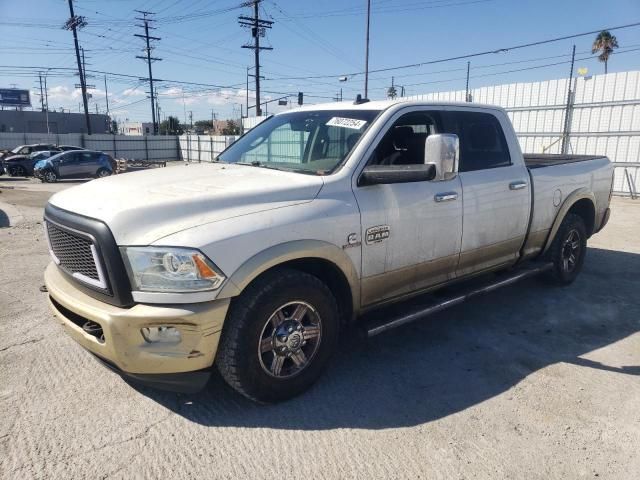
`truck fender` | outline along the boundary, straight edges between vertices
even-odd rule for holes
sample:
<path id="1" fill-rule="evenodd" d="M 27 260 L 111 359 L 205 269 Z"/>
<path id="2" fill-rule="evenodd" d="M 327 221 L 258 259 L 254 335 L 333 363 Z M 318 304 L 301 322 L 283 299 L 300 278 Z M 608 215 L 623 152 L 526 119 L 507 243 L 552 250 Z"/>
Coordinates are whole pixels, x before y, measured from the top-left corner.
<path id="1" fill-rule="evenodd" d="M 314 259 L 324 260 L 334 265 L 345 277 L 349 285 L 351 295 L 353 313 L 359 309 L 360 293 L 358 274 L 350 257 L 340 248 L 328 242 L 308 239 L 309 240 L 296 240 L 275 245 L 258 253 L 243 263 L 230 277 L 217 298 L 224 298 L 238 296 L 254 280 L 263 273 L 272 268 L 295 260 Z M 333 285 L 328 285 L 331 290 Z"/>
<path id="2" fill-rule="evenodd" d="M 547 252 L 553 242 L 562 222 L 569 211 L 578 201 L 585 199 L 590 200 L 594 207 L 594 212 L 595 210 L 596 202 L 594 194 L 585 187 L 583 187 L 574 191 L 569 195 L 567 197 L 558 211 L 555 219 L 542 252 L 543 255 Z"/>

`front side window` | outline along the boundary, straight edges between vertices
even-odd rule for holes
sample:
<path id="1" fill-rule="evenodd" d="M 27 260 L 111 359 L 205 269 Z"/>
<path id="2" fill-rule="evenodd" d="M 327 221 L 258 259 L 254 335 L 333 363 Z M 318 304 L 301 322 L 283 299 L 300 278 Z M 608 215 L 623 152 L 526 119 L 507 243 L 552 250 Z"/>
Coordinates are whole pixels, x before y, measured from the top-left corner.
<path id="1" fill-rule="evenodd" d="M 264 121 L 238 140 L 218 157 L 219 161 L 256 166 L 316 175 L 328 175 L 342 163 L 380 111 L 370 110 L 318 110 L 294 112 L 278 115 Z"/>
<path id="2" fill-rule="evenodd" d="M 424 164 L 425 144 L 427 137 L 432 134 L 440 131 L 439 123 L 439 116 L 437 112 L 428 112 L 416 111 L 401 116 L 387 132 L 376 148 L 373 158 L 369 161 L 372 165 L 397 165 Z"/>

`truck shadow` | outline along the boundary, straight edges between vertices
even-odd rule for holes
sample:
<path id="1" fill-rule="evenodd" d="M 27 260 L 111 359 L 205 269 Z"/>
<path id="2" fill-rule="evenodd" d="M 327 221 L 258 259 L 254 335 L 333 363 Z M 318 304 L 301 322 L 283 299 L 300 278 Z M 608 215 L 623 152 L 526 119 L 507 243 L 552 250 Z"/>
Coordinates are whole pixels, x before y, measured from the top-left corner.
<path id="1" fill-rule="evenodd" d="M 610 366 L 581 356 L 625 338 L 640 331 L 640 303 L 636 301 L 636 277 L 640 267 L 640 255 L 622 252 L 590 248 L 584 270 L 573 286 L 561 288 L 549 286 L 535 279 L 502 289 L 416 323 L 378 336 L 358 346 L 356 339 L 346 338 L 337 357 L 324 376 L 313 389 L 297 398 L 279 405 L 259 406 L 239 397 L 216 375 L 206 390 L 196 395 L 179 395 L 137 387 L 140 392 L 191 421 L 205 426 L 320 430 L 338 428 L 382 429 L 416 425 L 448 416 L 506 392 L 533 372 L 559 362 L 626 375 L 640 375 L 640 366 Z"/>

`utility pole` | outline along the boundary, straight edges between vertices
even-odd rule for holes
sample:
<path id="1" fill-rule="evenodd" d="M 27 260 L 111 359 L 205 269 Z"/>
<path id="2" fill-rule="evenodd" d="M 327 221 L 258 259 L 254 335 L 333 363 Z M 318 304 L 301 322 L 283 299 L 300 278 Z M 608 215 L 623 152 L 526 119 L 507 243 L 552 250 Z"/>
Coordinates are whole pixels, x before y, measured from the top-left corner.
<path id="1" fill-rule="evenodd" d="M 70 17 L 63 27 L 68 30 L 72 30 L 73 34 L 76 57 L 78 70 L 78 74 L 80 78 L 80 83 L 82 92 L 87 134 L 91 136 L 91 129 L 88 106 L 86 84 L 84 74 L 81 63 L 79 45 L 77 33 L 77 29 L 80 29 L 87 25 L 86 18 L 82 16 L 75 16 L 73 8 L 73 0 L 68 0 L 70 13 Z"/>
<path id="2" fill-rule="evenodd" d="M 157 133 L 160 134 L 161 114 L 161 109 L 159 105 L 159 98 L 156 86 L 155 92 L 155 96 L 156 116 L 157 122 L 158 124 Z"/>
<path id="3" fill-rule="evenodd" d="M 193 112 L 191 111 L 189 111 L 190 128 L 190 130 L 193 130 Z"/>
<path id="4" fill-rule="evenodd" d="M 49 120 L 48 111 L 49 113 L 47 86 L 47 80 L 48 70 L 45 74 L 44 79 L 44 83 L 45 103 L 45 112 L 46 118 L 47 132 L 48 136 L 50 132 Z"/>
<path id="5" fill-rule="evenodd" d="M 254 50 L 256 103 L 256 115 L 261 117 L 260 94 L 260 62 L 259 55 L 261 50 L 273 50 L 273 47 L 268 47 L 260 46 L 260 37 L 264 37 L 267 29 L 271 29 L 274 22 L 259 18 L 259 5 L 262 0 L 252 0 L 253 8 L 253 17 L 239 16 L 239 24 L 244 27 L 251 29 L 253 40 L 253 44 L 244 45 L 241 47 Z"/>
<path id="6" fill-rule="evenodd" d="M 368 98 L 368 85 L 369 63 L 369 54 L 370 32 L 370 24 L 371 4 L 371 0 L 367 0 L 367 10 L 366 33 L 366 42 L 365 65 L 365 77 L 364 94 L 364 98 Z"/>
<path id="7" fill-rule="evenodd" d="M 470 70 L 470 61 L 468 61 L 467 64 L 466 84 L 465 95 L 465 102 L 470 102 L 469 90 Z"/>
<path id="8" fill-rule="evenodd" d="M 43 112 L 45 111 L 44 102 L 43 84 L 42 79 L 42 73 L 39 73 L 40 94 L 41 106 L 41 111 Z"/>
<path id="9" fill-rule="evenodd" d="M 107 78 L 105 74 L 104 78 L 105 94 L 106 110 L 106 114 L 108 118 L 109 122 L 109 132 L 112 133 L 112 128 L 109 109 L 108 89 L 107 84 Z"/>
<path id="10" fill-rule="evenodd" d="M 568 87 L 567 100 L 562 140 L 561 153 L 566 155 L 568 148 L 568 137 L 570 126 L 570 115 L 572 99 L 572 83 L 574 67 L 575 59 L 575 54 L 576 48 L 573 44 L 572 52 L 572 56 L 570 68 L 570 74 L 568 80 Z"/>
<path id="11" fill-rule="evenodd" d="M 154 100 L 154 88 L 151 62 L 163 60 L 161 58 L 153 57 L 151 55 L 152 48 L 150 44 L 150 40 L 158 41 L 162 39 L 158 37 L 149 36 L 149 30 L 155 28 L 149 26 L 149 22 L 154 20 L 148 18 L 148 15 L 152 15 L 152 12 L 136 10 L 135 11 L 143 15 L 143 18 L 137 17 L 135 19 L 142 21 L 144 25 L 136 25 L 143 28 L 144 28 L 144 35 L 140 34 L 134 34 L 134 36 L 145 39 L 146 43 L 146 56 L 136 56 L 136 58 L 144 60 L 148 65 L 148 79 L 150 90 L 151 107 L 153 127 L 153 135 L 156 135 L 158 131 L 156 120 L 156 112 Z"/>

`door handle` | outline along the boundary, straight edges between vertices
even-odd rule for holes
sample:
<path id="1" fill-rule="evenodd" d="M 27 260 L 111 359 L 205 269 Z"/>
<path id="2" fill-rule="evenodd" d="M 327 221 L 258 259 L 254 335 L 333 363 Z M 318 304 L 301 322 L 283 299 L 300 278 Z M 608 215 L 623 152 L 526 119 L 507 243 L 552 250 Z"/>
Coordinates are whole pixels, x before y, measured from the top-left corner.
<path id="1" fill-rule="evenodd" d="M 458 193 L 456 192 L 445 192 L 443 193 L 435 194 L 434 199 L 437 203 L 438 202 L 452 201 L 457 199 L 458 197 Z"/>
<path id="2" fill-rule="evenodd" d="M 526 188 L 528 186 L 527 182 L 523 181 L 516 181 L 509 184 L 510 191 L 511 190 L 518 190 Z"/>

